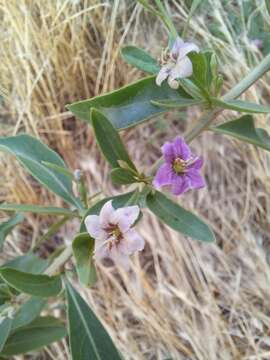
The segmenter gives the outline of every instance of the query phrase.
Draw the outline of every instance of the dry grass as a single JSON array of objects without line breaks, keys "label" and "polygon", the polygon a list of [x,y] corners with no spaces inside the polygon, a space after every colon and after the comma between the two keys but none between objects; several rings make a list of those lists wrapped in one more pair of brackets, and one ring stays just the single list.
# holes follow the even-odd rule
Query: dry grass
[{"label": "dry grass", "polygon": [[[219,242],[213,246],[192,242],[163,226],[147,213],[138,227],[148,243],[143,253],[134,258],[132,270],[128,275],[119,269],[99,267],[99,283],[91,290],[79,289],[107,326],[126,359],[163,359],[170,356],[174,359],[219,360],[235,359],[264,360],[270,359],[270,310],[269,255],[269,219],[270,213],[269,190],[270,161],[267,153],[229,139],[205,133],[191,145],[203,155],[206,163],[204,170],[209,185],[206,189],[182,196],[180,200],[185,206],[204,216],[214,228]],[[58,151],[73,169],[80,167],[85,170],[91,194],[102,189],[107,194],[116,192],[109,183],[109,170],[101,158],[89,129],[65,111],[65,104],[116,88],[136,78],[141,74],[123,63],[118,55],[122,43],[137,43],[157,55],[165,41],[165,34],[159,23],[130,1],[85,1],[0,0],[1,32],[1,61],[0,65],[1,91],[4,96],[1,118],[1,135],[11,135],[23,130],[40,137]],[[224,36],[222,40],[211,35],[207,28],[206,14],[196,16],[191,22],[189,36],[219,51],[227,88],[238,82],[262,56],[250,43],[245,31],[238,37],[233,33],[226,13],[219,0],[212,0],[213,14],[218,20]],[[201,113],[196,109],[185,113],[159,119],[156,125],[144,125],[135,131],[131,129],[123,135],[136,162],[146,169],[159,155],[159,145],[193,123]],[[48,204],[59,204],[59,200],[38,187],[12,159],[2,156],[0,165],[1,181],[0,197],[6,201]],[[48,224],[47,220],[29,215],[22,229],[8,239],[2,259],[13,257],[27,250]],[[244,95],[249,100],[264,102],[269,100],[269,76],[266,76]],[[68,359],[67,345],[63,343],[51,347],[40,355],[40,359]],[[182,24],[188,16],[183,1],[172,0],[171,4],[176,24]],[[71,240],[77,224],[71,224],[61,233],[66,242]],[[257,1],[258,11],[262,12],[266,22],[270,22],[262,1]],[[267,116],[257,116],[259,125],[267,127]],[[238,0],[235,6],[241,8],[243,0]],[[223,118],[229,119],[231,114],[225,112]],[[181,123],[178,118],[187,120]]]}]

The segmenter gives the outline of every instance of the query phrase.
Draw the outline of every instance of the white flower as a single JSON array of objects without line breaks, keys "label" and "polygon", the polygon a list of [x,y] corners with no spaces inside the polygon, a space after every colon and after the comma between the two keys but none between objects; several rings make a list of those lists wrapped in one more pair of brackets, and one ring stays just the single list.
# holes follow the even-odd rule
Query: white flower
[{"label": "white flower", "polygon": [[115,262],[118,263],[127,269],[129,265],[129,255],[137,251],[143,250],[145,244],[144,240],[132,227],[139,215],[140,210],[138,206],[130,206],[122,208],[114,209],[112,205],[112,201],[108,201],[102,208],[99,216],[95,215],[88,215],[85,219],[85,225],[88,232],[95,240],[95,259],[110,258]]},{"label": "white flower", "polygon": [[156,78],[156,83],[159,87],[163,81],[168,78],[168,83],[171,88],[177,89],[179,85],[177,79],[185,78],[191,76],[193,71],[192,64],[191,60],[188,58],[187,54],[192,51],[199,52],[198,46],[193,43],[184,42],[181,38],[177,37],[169,54],[169,60],[162,67],[158,74]]}]

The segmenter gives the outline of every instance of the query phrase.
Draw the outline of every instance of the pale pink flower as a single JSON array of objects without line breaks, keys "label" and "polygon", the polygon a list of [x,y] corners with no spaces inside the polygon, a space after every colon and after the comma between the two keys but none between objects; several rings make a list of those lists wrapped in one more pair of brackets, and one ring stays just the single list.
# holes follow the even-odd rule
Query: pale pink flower
[{"label": "pale pink flower", "polygon": [[169,58],[167,62],[163,65],[156,78],[156,83],[159,87],[164,80],[168,79],[168,83],[171,88],[177,89],[179,86],[178,79],[186,78],[192,75],[193,69],[191,60],[188,58],[187,54],[192,51],[199,52],[198,46],[193,43],[188,42],[184,42],[180,37],[177,37],[169,54]]},{"label": "pale pink flower", "polygon": [[116,263],[118,263],[127,269],[129,265],[129,256],[135,252],[143,250],[145,244],[144,240],[136,231],[132,226],[139,216],[140,210],[138,206],[130,206],[114,209],[112,205],[112,201],[108,201],[102,208],[99,215],[88,215],[85,219],[85,225],[88,232],[95,240],[95,254],[94,252],[95,259],[110,258]]}]

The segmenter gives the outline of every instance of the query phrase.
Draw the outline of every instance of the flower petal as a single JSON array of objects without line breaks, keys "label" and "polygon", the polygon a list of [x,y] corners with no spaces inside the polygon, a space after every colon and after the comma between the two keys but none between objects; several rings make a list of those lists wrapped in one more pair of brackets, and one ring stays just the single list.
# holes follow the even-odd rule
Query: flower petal
[{"label": "flower petal", "polygon": [[191,154],[191,152],[189,146],[187,145],[182,137],[178,136],[179,137],[176,137],[173,144],[174,148],[174,154],[175,158],[179,157],[184,160],[188,160],[190,158]]},{"label": "flower petal", "polygon": [[176,176],[175,177],[173,181],[171,189],[174,195],[179,195],[185,192],[189,189],[189,180],[185,175],[183,176],[178,176],[180,175]]},{"label": "flower petal", "polygon": [[94,258],[97,260],[101,260],[101,259],[110,257],[110,251],[107,245],[108,244],[100,244],[95,243],[95,247]]},{"label": "flower petal", "polygon": [[193,71],[192,63],[190,59],[186,56],[177,61],[177,62],[173,69],[170,71],[170,75],[169,75],[172,80],[177,79],[185,78],[191,76]]},{"label": "flower petal", "polygon": [[190,169],[200,170],[203,164],[203,160],[202,157],[198,157],[198,159],[197,157],[195,161],[194,159],[194,162],[189,166],[189,170]]},{"label": "flower petal", "polygon": [[153,185],[158,189],[163,186],[171,184],[172,180],[173,173],[172,166],[171,164],[166,163],[162,165],[161,165],[157,172],[155,177],[153,181]]},{"label": "flower petal", "polygon": [[171,70],[174,65],[175,64],[170,63],[169,64],[162,66],[162,67],[159,72],[156,78],[156,83],[159,87],[163,81],[169,76]]},{"label": "flower petal", "polygon": [[112,200],[106,202],[103,206],[100,212],[99,218],[100,216],[100,222],[102,228],[107,227],[110,222],[110,219],[113,214],[115,211],[115,210],[112,205]]},{"label": "flower petal", "polygon": [[128,270],[130,266],[129,261],[129,257],[126,255],[122,253],[114,246],[113,246],[110,252],[110,256],[109,256],[115,263],[116,264],[121,266],[126,270]]},{"label": "flower petal", "polygon": [[186,176],[189,178],[190,182],[190,188],[197,189],[197,188],[201,188],[206,186],[204,179],[199,173],[196,169],[190,169],[187,174]]},{"label": "flower petal", "polygon": [[145,243],[144,239],[138,232],[133,229],[130,229],[129,231],[125,233],[125,238],[123,242],[127,243],[126,244],[125,249],[129,255],[137,251],[140,251],[144,249]]},{"label": "flower petal", "polygon": [[99,216],[95,215],[88,215],[85,219],[84,221],[87,231],[90,235],[92,237],[95,239],[100,235],[100,229],[101,231]]},{"label": "flower petal", "polygon": [[177,37],[173,45],[171,50],[171,54],[173,58],[177,58],[179,55],[179,53],[181,49],[184,44],[184,41],[179,37]]},{"label": "flower petal", "polygon": [[165,161],[171,164],[175,158],[174,145],[174,144],[170,142],[166,142],[161,148]]},{"label": "flower petal", "polygon": [[136,205],[134,206],[130,206],[122,208],[117,209],[111,217],[111,222],[114,224],[118,224],[119,227],[122,233],[124,233],[129,230],[129,229],[134,223],[137,219],[139,215],[140,211],[140,208]]},{"label": "flower petal", "polygon": [[199,48],[196,44],[189,42],[185,42],[185,43],[181,45],[181,47],[179,51],[179,55],[178,60],[179,60],[185,57],[188,53],[192,51],[199,52]]}]

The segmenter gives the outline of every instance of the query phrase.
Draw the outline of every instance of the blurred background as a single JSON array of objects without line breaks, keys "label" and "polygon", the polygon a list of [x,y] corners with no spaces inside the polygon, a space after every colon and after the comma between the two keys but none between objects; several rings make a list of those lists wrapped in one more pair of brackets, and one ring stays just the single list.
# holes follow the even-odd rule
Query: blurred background
[{"label": "blurred background", "polygon": [[[216,360],[237,359],[270,359],[270,246],[269,235],[270,197],[270,159],[267,152],[223,136],[204,133],[192,143],[192,148],[205,159],[204,172],[208,186],[200,191],[188,193],[179,197],[179,202],[185,207],[204,217],[214,229],[217,239],[216,245],[201,244],[187,239],[164,226],[146,212],[138,227],[146,242],[145,250],[133,258],[131,274],[115,267],[98,266],[98,283],[91,289],[76,287],[103,321],[125,358],[130,360],[151,359]],[[68,112],[64,105],[112,90],[144,76],[141,72],[124,63],[119,53],[123,44],[136,44],[158,58],[167,43],[167,34],[162,24],[134,0],[19,0],[0,0],[0,49],[1,53],[0,72],[0,136],[10,136],[23,131],[34,135],[59,152],[71,169],[81,168],[85,173],[90,194],[100,191],[107,195],[120,193],[121,189],[111,186],[108,167],[100,154],[90,128]],[[218,55],[220,70],[225,77],[224,92],[235,84],[270,51],[270,17],[264,0],[202,0],[189,24],[186,39],[194,41],[201,48],[214,49]],[[201,108],[193,108],[184,112],[174,111],[121,134],[135,163],[146,171],[160,155],[160,144],[191,127],[200,116]],[[0,201],[61,206],[61,200],[39,186],[12,157],[0,152]],[[0,257],[0,263],[30,250],[47,230],[54,218],[27,214],[25,221],[8,238]],[[79,224],[75,222],[65,227],[41,246],[39,254],[45,258],[63,244],[71,242]],[[163,0],[180,34],[185,26],[192,0]],[[269,104],[270,78],[268,73],[242,96],[251,101]],[[67,345],[64,341],[37,353],[17,359],[70,359]],[[257,115],[256,122],[259,127],[270,128],[268,115]],[[217,121],[231,120],[238,113],[225,111]],[[52,302],[49,310],[58,313],[62,310]],[[1,221],[6,218],[2,212]]]}]

